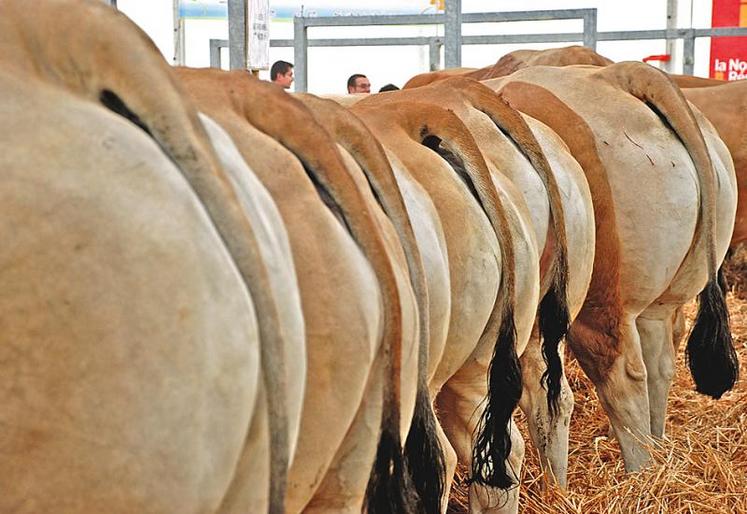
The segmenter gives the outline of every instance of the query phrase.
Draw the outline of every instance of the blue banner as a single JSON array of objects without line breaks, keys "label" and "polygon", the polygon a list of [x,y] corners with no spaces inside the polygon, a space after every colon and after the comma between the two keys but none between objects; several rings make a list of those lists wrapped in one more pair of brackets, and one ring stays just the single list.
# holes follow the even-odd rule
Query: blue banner
[{"label": "blue banner", "polygon": [[[410,8],[397,7],[384,9],[368,8],[345,8],[322,6],[317,7],[313,5],[304,5],[303,15],[311,17],[318,17],[393,14],[419,14],[421,10]],[[179,7],[179,16],[183,18],[196,19],[227,19],[227,0],[180,0]],[[282,19],[291,19],[302,14],[301,9],[296,6],[273,6],[271,1],[270,12],[270,17],[275,20]]]}]

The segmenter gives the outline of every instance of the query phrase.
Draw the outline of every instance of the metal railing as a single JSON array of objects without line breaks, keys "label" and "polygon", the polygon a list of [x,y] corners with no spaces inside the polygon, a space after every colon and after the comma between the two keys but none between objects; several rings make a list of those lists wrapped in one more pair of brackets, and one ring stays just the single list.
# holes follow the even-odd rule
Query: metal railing
[{"label": "metal railing", "polygon": [[[445,67],[457,67],[461,65],[461,45],[505,43],[518,36],[503,35],[461,36],[461,23],[484,23],[581,19],[584,23],[584,32],[582,38],[585,45],[593,49],[597,43],[595,39],[597,14],[596,9],[574,9],[497,13],[465,13],[458,16],[449,12],[445,14],[395,15],[340,17],[320,17],[316,18],[298,17],[294,18],[294,40],[277,40],[274,46],[292,46],[294,50],[294,66],[297,91],[306,91],[308,82],[308,48],[320,46],[385,46],[425,45],[429,46],[430,63],[431,69],[437,69],[440,58],[440,45],[444,46]],[[308,27],[366,26],[438,25],[444,25],[444,37],[402,37],[355,39],[308,39]],[[537,42],[526,39],[527,35],[522,35],[520,41]]]},{"label": "metal railing", "polygon": [[[695,39],[701,37],[747,36],[747,28],[734,27],[705,29],[683,29],[597,32],[597,8],[585,9],[553,10],[495,13],[464,13],[455,18],[442,14],[317,17],[294,17],[294,39],[270,40],[270,47],[294,47],[295,90],[300,92],[308,90],[308,47],[388,46],[428,46],[431,72],[441,68],[440,50],[443,45],[446,67],[458,67],[461,63],[461,45],[482,44],[579,43],[594,50],[598,41],[667,40],[684,39],[683,74],[693,74],[694,65]],[[507,34],[500,34],[465,36],[453,37],[455,19],[465,23],[484,23],[532,21],[568,20],[583,19],[583,33]],[[358,38],[308,38],[308,27],[435,25],[443,23],[445,36]],[[229,47],[229,40],[210,39],[210,62],[213,67],[221,67],[220,48]],[[231,67],[242,67],[241,62],[231,59]]]},{"label": "metal railing", "polygon": [[691,28],[687,29],[633,31],[601,32],[597,34],[597,41],[653,40],[660,39],[669,40],[680,39],[684,39],[683,58],[683,74],[692,75],[694,68],[695,39],[701,37],[747,36],[747,28],[743,27],[726,27],[722,28],[698,29]]},{"label": "metal railing", "polygon": [[[294,17],[294,39],[270,40],[270,47],[294,47],[294,71],[296,91],[306,91],[308,82],[308,47],[384,46],[429,46],[430,70],[440,69],[440,49],[444,46],[444,58],[446,67],[458,67],[461,63],[461,45],[548,42],[580,42],[594,50],[596,46],[597,9],[550,10],[517,12],[461,13],[461,1],[446,3],[455,6],[444,14],[352,16],[328,17]],[[533,34],[461,36],[461,23],[483,23],[535,21],[571,20],[583,20],[583,34]],[[368,26],[403,26],[407,25],[444,25],[444,36],[360,38],[309,39],[308,27]],[[229,40],[210,39],[211,66],[220,67],[220,48],[229,47],[232,56],[241,50],[232,48]],[[231,68],[242,60],[240,56],[236,61],[231,56]]]}]

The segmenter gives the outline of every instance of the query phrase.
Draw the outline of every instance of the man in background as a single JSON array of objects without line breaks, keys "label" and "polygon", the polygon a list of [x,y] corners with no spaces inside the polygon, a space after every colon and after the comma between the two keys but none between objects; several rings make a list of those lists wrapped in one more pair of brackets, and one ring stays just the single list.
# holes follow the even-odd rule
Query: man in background
[{"label": "man in background", "polygon": [[293,74],[293,64],[285,61],[279,60],[272,65],[270,72],[271,81],[285,89],[290,89],[291,86],[294,79]]},{"label": "man in background", "polygon": [[347,88],[348,94],[363,93],[370,93],[370,89],[371,85],[370,82],[366,76],[362,74],[354,74],[349,77],[347,84]]}]

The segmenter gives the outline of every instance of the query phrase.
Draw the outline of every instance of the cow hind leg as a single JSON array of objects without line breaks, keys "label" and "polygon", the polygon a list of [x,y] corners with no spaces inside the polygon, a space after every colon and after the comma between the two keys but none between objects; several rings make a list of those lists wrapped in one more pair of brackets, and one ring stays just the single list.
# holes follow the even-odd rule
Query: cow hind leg
[{"label": "cow hind leg", "polygon": [[457,464],[458,460],[456,452],[449,441],[440,423],[436,422],[436,428],[437,436],[441,447],[443,451],[445,472],[444,481],[444,493],[441,499],[441,512],[444,513],[447,511],[453,479],[456,472]]},{"label": "cow hind leg", "polygon": [[683,309],[684,308],[680,307],[673,313],[672,327],[673,343],[673,350],[675,355],[676,355],[686,334],[687,329]]},{"label": "cow hind leg", "polygon": [[647,309],[637,318],[636,323],[640,338],[644,361],[646,365],[651,428],[652,436],[657,437],[663,437],[665,424],[668,395],[675,369],[675,357],[673,341],[673,330],[672,323],[674,315],[674,311],[662,312],[662,307],[658,306],[654,309]]},{"label": "cow hind leg", "polygon": [[[438,410],[444,431],[460,462],[471,470],[473,437],[480,419],[480,414],[484,406],[484,400],[487,393],[486,370],[479,372],[473,369],[463,370],[450,379],[439,394],[437,401]],[[515,428],[514,423],[510,422],[511,428],[510,432],[512,447],[506,466],[508,473],[512,475],[514,484],[507,491],[496,488],[491,488],[475,483],[470,484],[470,513],[481,513],[517,512],[518,485],[520,468],[524,453],[523,439]]]},{"label": "cow hind leg", "polygon": [[[537,337],[532,337],[520,360],[522,371],[522,396],[519,405],[526,417],[532,442],[539,453],[542,467],[546,474],[560,486],[566,488],[567,482],[569,425],[574,403],[573,395],[563,370],[561,374],[559,399],[556,413],[552,416],[548,405],[545,389],[542,385],[542,378],[547,367],[542,356],[540,342]],[[564,354],[561,347],[560,355]]]},{"label": "cow hind leg", "polygon": [[[614,434],[619,443],[627,472],[637,471],[650,460],[650,454],[646,447],[650,440],[650,415],[647,385],[647,373],[643,358],[639,336],[634,321],[630,316],[619,321],[618,330],[618,341],[613,340],[609,334],[596,331],[582,318],[577,319],[572,328],[569,337],[569,343],[585,372],[595,384],[598,396],[610,420]],[[616,348],[614,354],[601,355],[600,351],[609,351],[609,348]]]},{"label": "cow hind leg", "polygon": [[510,425],[510,434],[512,445],[508,461],[508,466],[515,474],[517,483],[498,495],[491,489],[473,484],[470,488],[469,496],[471,513],[510,514],[516,514],[519,510],[519,492],[520,488],[518,483],[525,454],[525,441],[513,420]]}]

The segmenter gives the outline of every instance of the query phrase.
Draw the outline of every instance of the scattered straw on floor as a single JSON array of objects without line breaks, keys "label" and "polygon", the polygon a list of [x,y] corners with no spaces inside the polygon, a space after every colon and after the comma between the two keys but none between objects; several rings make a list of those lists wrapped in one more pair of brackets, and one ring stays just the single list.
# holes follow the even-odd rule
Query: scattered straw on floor
[{"label": "scattered straw on floor", "polygon": [[[666,441],[653,451],[654,464],[639,473],[625,474],[618,443],[608,437],[608,421],[597,399],[592,385],[574,361],[567,364],[567,375],[575,394],[575,408],[571,424],[568,490],[564,492],[554,488],[543,488],[543,477],[523,419],[516,417],[527,444],[526,460],[522,473],[520,512],[527,514],[568,513],[728,513],[747,512],[747,299],[737,298],[736,293],[747,293],[747,249],[742,247],[743,254],[734,257],[727,273],[732,291],[728,296],[735,346],[740,356],[741,378],[735,389],[716,402],[694,392],[694,387],[680,350],[676,377],[669,397]],[[466,489],[461,483],[452,491],[449,513],[467,513]],[[690,324],[695,314],[695,304],[688,306],[686,313]]]}]

